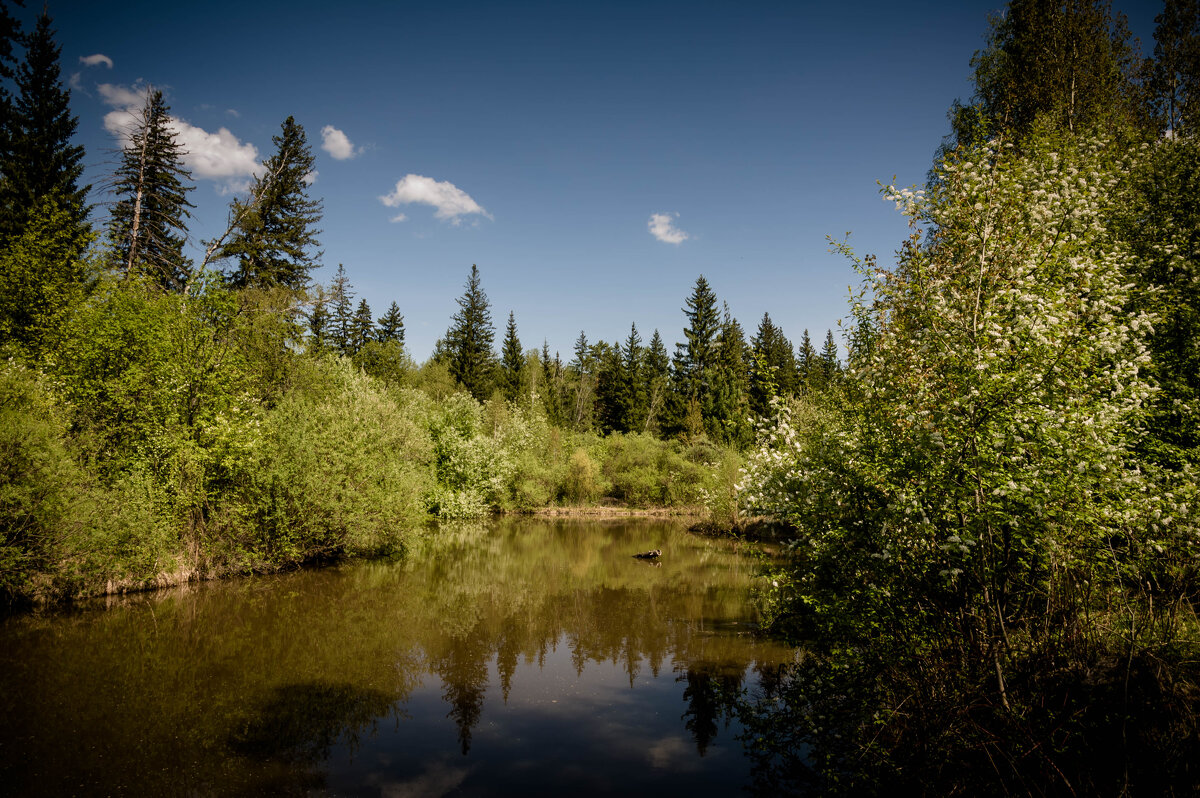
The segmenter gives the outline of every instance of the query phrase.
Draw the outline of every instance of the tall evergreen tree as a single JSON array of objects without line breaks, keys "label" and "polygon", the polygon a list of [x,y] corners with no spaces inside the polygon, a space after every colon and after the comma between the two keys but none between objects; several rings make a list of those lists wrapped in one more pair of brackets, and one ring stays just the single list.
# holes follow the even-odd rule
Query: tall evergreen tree
[{"label": "tall evergreen tree", "polygon": [[646,412],[642,429],[645,432],[661,433],[662,429],[662,421],[666,407],[670,385],[670,362],[666,348],[659,331],[655,329],[644,358],[642,383],[644,387]]},{"label": "tall evergreen tree", "polygon": [[366,343],[374,339],[374,325],[372,313],[368,303],[365,299],[361,299],[350,323],[349,354],[353,355],[360,351]]},{"label": "tall evergreen tree", "polygon": [[456,300],[460,310],[452,317],[452,323],[445,336],[444,343],[450,373],[460,384],[478,400],[483,401],[490,396],[494,384],[495,356],[492,348],[495,335],[487,296],[481,287],[478,268],[473,263],[463,296]]},{"label": "tall evergreen tree", "polygon": [[574,386],[574,400],[571,415],[571,423],[573,428],[579,431],[591,429],[593,423],[596,382],[592,347],[589,346],[585,332],[581,331],[574,345],[574,358],[569,365],[571,369]]},{"label": "tall evergreen tree", "polygon": [[812,344],[807,327],[803,332],[801,343],[798,347],[796,360],[797,366],[797,381],[799,390],[805,392],[810,391],[815,387],[819,387],[820,375],[818,364],[818,356]]},{"label": "tall evergreen tree", "polygon": [[622,428],[626,431],[634,432],[643,431],[648,410],[644,379],[644,352],[636,323],[632,323],[629,337],[620,353],[624,357],[623,370],[624,383],[620,395],[622,419]]},{"label": "tall evergreen tree", "polygon": [[331,320],[327,305],[328,301],[323,290],[318,290],[314,300],[312,309],[308,314],[309,336],[309,346],[312,351],[324,351],[331,346],[330,336],[331,328]]},{"label": "tall evergreen tree", "polygon": [[384,315],[377,320],[377,328],[376,339],[383,344],[390,341],[403,345],[405,340],[404,318],[401,314],[397,303],[393,300]]},{"label": "tall evergreen tree", "polygon": [[818,357],[822,383],[824,387],[834,385],[841,373],[841,368],[838,348],[831,329],[828,329],[821,352]]},{"label": "tall evergreen tree", "polygon": [[182,166],[180,147],[170,126],[169,108],[159,90],[150,90],[131,131],[114,178],[114,191],[118,197],[109,225],[109,236],[118,265],[127,275],[136,271],[149,274],[166,290],[183,291],[190,279],[189,262],[182,252],[187,233],[188,209],[194,207],[187,199],[187,193],[192,189],[190,172]]},{"label": "tall evergreen tree", "polygon": [[541,351],[540,360],[543,372],[543,381],[542,404],[550,423],[557,426],[562,424],[561,364],[557,357],[551,360],[548,340],[544,339]]},{"label": "tall evergreen tree", "polygon": [[516,401],[521,391],[521,371],[524,364],[524,358],[517,332],[514,313],[510,311],[506,328],[506,332],[502,347],[500,374],[500,388],[506,399],[510,401]]},{"label": "tall evergreen tree", "polygon": [[55,43],[50,17],[44,11],[39,17],[34,31],[27,39],[25,56],[15,73],[16,92],[7,126],[7,143],[0,166],[0,245],[4,246],[22,235],[36,209],[43,208],[47,198],[53,198],[61,212],[51,215],[66,227],[56,238],[65,241],[82,241],[90,230],[87,218],[86,194],[91,187],[78,185],[83,172],[84,148],[70,144],[79,122],[70,112],[70,92],[61,84],[59,63],[60,49]]},{"label": "tall evergreen tree", "polygon": [[715,353],[712,406],[706,425],[710,435],[716,439],[735,444],[749,443],[748,367],[749,353],[742,327],[725,305]]},{"label": "tall evergreen tree", "polygon": [[306,286],[310,269],[316,266],[320,256],[317,225],[322,217],[322,204],[307,195],[315,162],[303,128],[290,115],[281,126],[281,133],[273,137],[276,153],[263,164],[263,174],[256,179],[246,201],[234,201],[233,216],[238,220],[233,235],[222,251],[222,256],[237,259],[229,279],[234,286],[267,288],[279,285],[297,291]]},{"label": "tall evergreen tree", "polygon": [[353,301],[354,295],[343,265],[339,264],[337,272],[329,290],[329,303],[332,307],[329,318],[329,330],[328,339],[331,347],[342,354],[347,355],[352,354]]},{"label": "tall evergreen tree", "polygon": [[774,396],[786,396],[794,393],[796,382],[796,361],[792,346],[779,327],[775,325],[768,314],[765,313],[751,342],[752,359],[750,375],[750,401],[752,412],[761,416],[768,414],[770,399]]},{"label": "tall evergreen tree", "polygon": [[11,15],[8,0],[0,0],[0,181],[8,178],[5,170],[11,161],[11,145],[13,118],[13,98],[8,85],[15,76],[16,58],[15,47],[22,39],[20,21]]},{"label": "tall evergreen tree", "polygon": [[684,330],[685,342],[677,345],[679,365],[677,370],[683,391],[688,397],[698,399],[703,407],[711,403],[711,383],[715,357],[715,345],[721,324],[716,297],[705,278],[702,274],[697,280],[692,293],[686,300],[686,306],[683,310],[688,323]]},{"label": "tall evergreen tree", "polygon": [[627,404],[624,400],[623,392],[626,386],[625,368],[620,344],[610,345],[602,341],[594,345],[591,356],[596,365],[595,415],[601,433],[622,432],[628,431],[625,424]]},{"label": "tall evergreen tree", "polygon": [[538,357],[541,367],[541,407],[546,410],[546,418],[554,425],[559,425],[557,396],[554,387],[554,365],[550,358],[550,342],[542,337],[541,344],[541,353]]}]

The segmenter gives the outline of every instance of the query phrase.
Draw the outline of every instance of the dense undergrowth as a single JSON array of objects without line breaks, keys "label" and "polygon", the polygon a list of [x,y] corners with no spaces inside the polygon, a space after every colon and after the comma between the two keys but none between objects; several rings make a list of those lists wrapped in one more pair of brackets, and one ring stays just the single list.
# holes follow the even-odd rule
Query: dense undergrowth
[{"label": "dense undergrowth", "polygon": [[39,367],[16,355],[0,362],[0,529],[0,590],[9,601],[49,600],[227,574],[283,568],[314,560],[398,554],[430,518],[458,518],[567,505],[618,504],[631,507],[699,507],[709,500],[730,513],[739,456],[704,439],[666,441],[647,435],[576,432],[552,426],[537,401],[507,402],[498,396],[482,403],[448,385],[438,368],[418,369],[405,359],[383,377],[373,377],[346,357],[297,351],[286,296],[225,289],[216,280],[191,297],[163,294],[134,280],[104,280],[78,308]]}]

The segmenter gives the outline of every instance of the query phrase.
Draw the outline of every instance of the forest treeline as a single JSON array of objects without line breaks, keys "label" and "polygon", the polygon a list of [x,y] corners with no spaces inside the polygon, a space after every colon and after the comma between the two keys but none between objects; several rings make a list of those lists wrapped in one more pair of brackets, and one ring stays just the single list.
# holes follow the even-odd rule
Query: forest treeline
[{"label": "forest treeline", "polygon": [[50,16],[43,10],[26,31],[9,3],[0,3],[0,595],[7,601],[60,598],[215,575],[286,567],[316,559],[399,552],[423,520],[605,501],[640,507],[711,507],[732,519],[740,453],[753,442],[752,414],[765,412],[774,398],[828,391],[842,373],[832,332],[817,352],[806,331],[797,348],[765,314],[750,338],[701,275],[683,302],[684,336],[671,355],[657,330],[645,344],[635,324],[625,342],[590,342],[582,331],[570,357],[522,345],[512,313],[499,341],[478,268],[471,266],[458,309],[430,359],[418,364],[405,346],[404,317],[396,301],[377,319],[340,264],[329,286],[314,285],[310,275],[320,264],[322,201],[310,192],[314,159],[303,126],[287,117],[248,192],[232,200],[223,233],[189,247],[192,181],[163,92],[146,86],[141,107],[130,114],[114,168],[102,187],[82,185],[84,149],[72,143],[76,127]]},{"label": "forest treeline", "polygon": [[1122,17],[1098,1],[1013,0],[992,22],[986,46],[972,59],[974,95],[950,108],[951,129],[923,187],[882,189],[911,223],[911,234],[887,266],[838,243],[863,280],[851,308],[856,341],[838,386],[839,402],[792,401],[763,425],[740,492],[744,507],[788,521],[797,537],[789,564],[776,568],[761,597],[774,629],[804,641],[812,655],[743,713],[759,754],[784,789],[815,794],[1193,794],[1200,790],[1200,672],[1198,491],[1200,396],[1200,6],[1193,0],[1168,0],[1156,20],[1152,54],[1141,56]]}]

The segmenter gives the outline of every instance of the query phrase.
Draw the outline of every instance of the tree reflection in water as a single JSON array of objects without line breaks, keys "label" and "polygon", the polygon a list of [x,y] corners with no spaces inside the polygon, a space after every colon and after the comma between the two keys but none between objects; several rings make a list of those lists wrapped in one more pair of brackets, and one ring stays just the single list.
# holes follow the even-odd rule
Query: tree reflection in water
[{"label": "tree reflection in water", "polygon": [[[212,793],[325,790],[353,794],[369,783],[406,791],[424,779],[475,794],[497,794],[537,784],[540,791],[643,793],[688,790],[695,795],[734,792],[749,779],[748,764],[734,747],[735,696],[772,665],[793,659],[792,650],[755,637],[749,593],[757,564],[725,543],[691,536],[680,523],[585,523],[525,520],[442,528],[400,563],[368,563],[127,598],[110,609],[54,618],[23,617],[0,627],[0,687],[8,730],[0,732],[0,777],[17,794],[108,791],[118,782],[144,794],[177,792],[182,782]],[[106,728],[88,749],[66,756],[61,745],[81,728]],[[663,549],[662,567],[650,568],[629,555],[652,548]],[[69,718],[51,708],[72,706]]]}]

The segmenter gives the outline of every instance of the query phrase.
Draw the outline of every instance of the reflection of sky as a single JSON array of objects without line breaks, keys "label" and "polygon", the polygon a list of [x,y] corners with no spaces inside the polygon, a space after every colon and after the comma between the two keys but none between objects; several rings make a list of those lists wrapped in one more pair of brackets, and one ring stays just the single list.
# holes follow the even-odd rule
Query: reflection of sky
[{"label": "reflection of sky", "polygon": [[470,749],[464,756],[456,751],[458,730],[443,696],[446,687],[437,677],[429,675],[404,705],[410,719],[382,724],[372,739],[362,741],[352,757],[340,749],[327,762],[328,785],[335,793],[365,784],[375,785],[383,796],[498,795],[518,790],[526,794],[638,794],[647,792],[727,795],[737,793],[746,782],[749,771],[734,738],[739,726],[717,719],[718,733],[701,757],[685,725],[682,675],[666,662],[657,677],[643,660],[631,688],[624,662],[588,661],[580,675],[565,637],[538,662],[522,660],[513,676],[506,703],[500,688],[500,675],[495,661],[490,662],[482,712],[472,732]]}]

